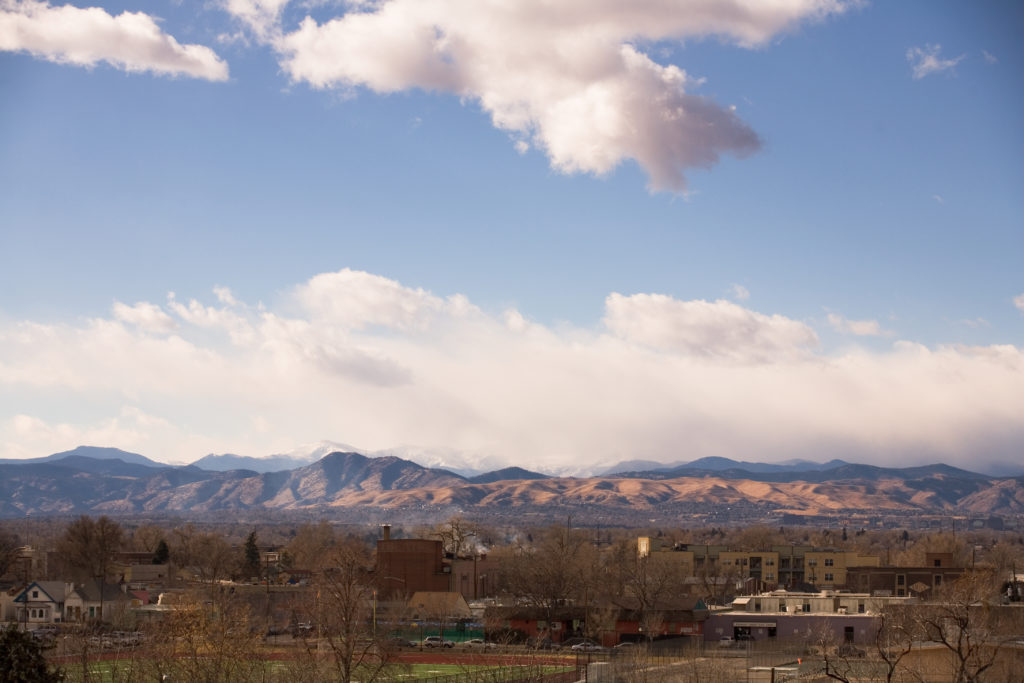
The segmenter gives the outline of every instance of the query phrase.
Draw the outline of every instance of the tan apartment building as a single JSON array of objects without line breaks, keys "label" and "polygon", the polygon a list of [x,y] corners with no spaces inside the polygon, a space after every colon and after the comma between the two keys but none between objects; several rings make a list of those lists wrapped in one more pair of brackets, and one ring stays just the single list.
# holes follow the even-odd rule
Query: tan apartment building
[{"label": "tan apartment building", "polygon": [[819,549],[802,545],[775,545],[770,550],[752,551],[733,550],[721,545],[674,544],[666,540],[647,537],[638,537],[638,557],[648,557],[657,562],[670,562],[679,567],[681,573],[688,577],[712,576],[745,581],[756,591],[769,590],[777,586],[790,588],[810,584],[818,588],[831,589],[846,586],[848,569],[854,567],[877,567],[881,564],[878,556],[836,549]]},{"label": "tan apartment building", "polygon": [[878,556],[862,554],[854,551],[846,551],[830,549],[808,551],[804,555],[804,571],[805,581],[819,588],[829,589],[847,586],[847,570],[851,567],[880,567],[880,560]]}]

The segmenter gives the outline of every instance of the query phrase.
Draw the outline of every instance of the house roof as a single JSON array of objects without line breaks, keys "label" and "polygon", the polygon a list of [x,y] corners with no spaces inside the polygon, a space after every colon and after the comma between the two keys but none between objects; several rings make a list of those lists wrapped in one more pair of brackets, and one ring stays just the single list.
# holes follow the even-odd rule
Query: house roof
[{"label": "house roof", "polygon": [[127,601],[131,599],[126,593],[122,591],[120,585],[116,584],[106,584],[105,582],[102,586],[102,598],[100,584],[96,581],[90,581],[75,587],[74,592],[85,602],[108,602]]},{"label": "house roof", "polygon": [[[57,581],[39,581],[30,583],[15,599],[16,602],[47,601],[57,603],[63,602],[65,597],[65,583]],[[44,593],[38,598],[34,598],[30,597],[30,593],[34,587]]]}]

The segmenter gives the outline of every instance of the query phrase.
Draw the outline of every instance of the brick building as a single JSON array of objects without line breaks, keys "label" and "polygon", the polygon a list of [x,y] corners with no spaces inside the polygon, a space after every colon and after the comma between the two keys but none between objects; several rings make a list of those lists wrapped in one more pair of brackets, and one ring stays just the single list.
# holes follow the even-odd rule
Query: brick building
[{"label": "brick building", "polygon": [[381,528],[381,538],[377,541],[376,558],[376,577],[380,599],[403,599],[419,591],[434,592],[446,592],[451,590],[450,567],[444,560],[442,542],[438,540],[422,539],[391,539],[390,534],[390,526],[384,524]]}]

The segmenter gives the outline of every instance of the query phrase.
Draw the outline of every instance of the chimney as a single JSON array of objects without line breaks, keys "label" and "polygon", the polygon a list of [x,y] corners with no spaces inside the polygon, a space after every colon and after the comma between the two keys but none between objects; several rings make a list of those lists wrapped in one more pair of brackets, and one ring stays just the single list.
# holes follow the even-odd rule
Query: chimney
[{"label": "chimney", "polygon": [[380,534],[381,540],[386,541],[390,539],[391,524],[381,524],[380,527]]}]

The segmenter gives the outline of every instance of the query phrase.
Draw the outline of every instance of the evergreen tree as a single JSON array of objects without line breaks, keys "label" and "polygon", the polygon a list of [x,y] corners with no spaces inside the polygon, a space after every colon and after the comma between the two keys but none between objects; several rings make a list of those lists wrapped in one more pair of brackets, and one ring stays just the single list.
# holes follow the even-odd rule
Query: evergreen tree
[{"label": "evergreen tree", "polygon": [[256,541],[256,534],[254,530],[248,536],[244,544],[243,575],[247,577],[259,576],[260,570],[260,553]]},{"label": "evergreen tree", "polygon": [[168,562],[170,554],[168,545],[164,539],[161,538],[154,552],[153,560],[153,564],[165,564]]},{"label": "evergreen tree", "polygon": [[30,633],[10,628],[0,628],[0,681],[14,681],[28,683],[54,683],[65,680],[61,671],[50,672],[42,652],[42,647]]}]

